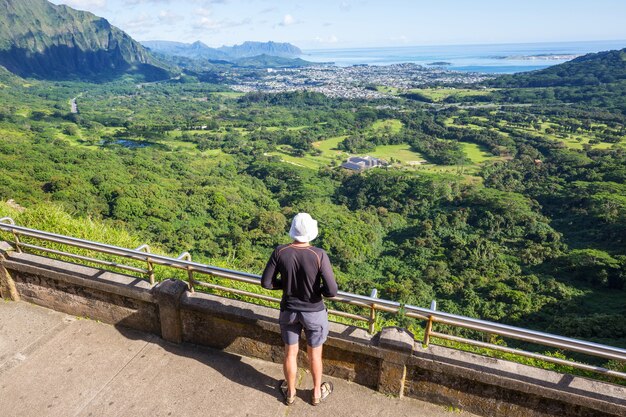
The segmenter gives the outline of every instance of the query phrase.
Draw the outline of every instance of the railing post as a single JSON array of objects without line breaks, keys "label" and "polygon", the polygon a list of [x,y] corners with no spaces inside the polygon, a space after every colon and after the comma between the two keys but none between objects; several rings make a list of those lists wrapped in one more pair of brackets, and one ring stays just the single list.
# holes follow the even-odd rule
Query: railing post
[{"label": "railing post", "polygon": [[[369,325],[369,334],[373,334],[375,330],[376,314],[376,304],[372,303],[370,310]],[[372,289],[370,296],[372,298],[377,298],[377,289]]]},{"label": "railing post", "polygon": [[[190,292],[195,292],[194,286],[194,282],[193,271],[190,266],[187,268],[188,276],[188,287]],[[183,252],[177,259],[181,260],[183,259],[191,262],[192,258],[189,252]]]},{"label": "railing post", "polygon": [[382,329],[378,341],[378,346],[385,350],[380,362],[378,386],[378,391],[384,394],[402,397],[404,395],[407,372],[407,364],[412,355],[415,342],[414,335],[405,329],[396,327],[388,327]]},{"label": "railing post", "polygon": [[[432,330],[432,327],[434,319],[432,315],[430,315],[427,323],[426,326],[423,343],[426,346],[428,346],[430,341],[430,334]],[[436,301],[432,299],[430,307],[430,310],[435,311],[436,311]]]},{"label": "railing post", "polygon": [[[22,251],[20,247],[20,241],[18,236],[16,232],[12,231],[15,241],[15,248],[18,253],[22,253]],[[0,223],[6,223],[11,225],[15,225],[15,224],[14,220],[10,217],[2,217],[4,218],[0,218]]]},{"label": "railing post", "polygon": [[16,250],[18,253],[22,253],[22,248],[21,250],[20,243],[21,243],[19,239],[18,235],[14,230],[12,233],[14,237],[15,241]]},{"label": "railing post", "polygon": [[183,342],[183,330],[180,304],[183,296],[187,289],[187,284],[183,281],[175,279],[168,279],[159,283],[153,290],[158,304],[161,329],[161,337],[165,340],[170,342],[179,343]]},{"label": "railing post", "polygon": [[[154,285],[155,283],[155,279],[153,265],[149,257],[146,259],[150,285]],[[135,249],[139,251],[143,250],[147,253],[151,253],[150,250],[150,246],[146,244],[144,244]]]},{"label": "railing post", "polygon": [[13,250],[12,246],[6,242],[0,242],[0,299],[7,299],[15,301],[20,301],[20,296],[13,279],[5,267],[4,262],[6,260],[5,256],[11,251]]}]

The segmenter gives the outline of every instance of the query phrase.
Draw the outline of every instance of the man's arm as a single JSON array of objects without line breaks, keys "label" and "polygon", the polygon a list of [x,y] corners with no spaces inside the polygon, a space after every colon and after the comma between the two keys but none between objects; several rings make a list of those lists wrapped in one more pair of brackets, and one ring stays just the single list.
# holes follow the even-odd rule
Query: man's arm
[{"label": "man's arm", "polygon": [[336,282],[330,261],[327,254],[324,253],[321,260],[320,272],[324,283],[321,289],[322,295],[326,297],[336,297],[338,290],[338,286]]},{"label": "man's arm", "polygon": [[277,269],[277,254],[276,249],[270,257],[261,278],[261,284],[263,288],[273,290],[282,288],[282,281],[277,279],[278,270]]}]

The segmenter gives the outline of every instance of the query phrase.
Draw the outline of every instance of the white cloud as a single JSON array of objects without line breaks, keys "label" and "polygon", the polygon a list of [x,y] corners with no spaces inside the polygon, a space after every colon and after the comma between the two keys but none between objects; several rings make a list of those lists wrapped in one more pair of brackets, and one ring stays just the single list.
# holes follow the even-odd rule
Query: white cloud
[{"label": "white cloud", "polygon": [[159,12],[158,18],[159,22],[166,25],[173,25],[179,23],[183,20],[183,17],[169,10],[163,10]]},{"label": "white cloud", "polygon": [[207,16],[203,16],[199,18],[194,26],[194,28],[199,30],[203,29],[208,30],[216,30],[222,27],[221,23],[218,21]]},{"label": "white cloud", "polygon": [[282,22],[278,24],[281,26],[289,26],[295,24],[296,22],[295,18],[290,14],[286,14],[283,18]]},{"label": "white cloud", "polygon": [[319,36],[314,39],[317,43],[332,44],[337,43],[339,40],[337,36],[333,34],[327,37],[319,37]]},{"label": "white cloud", "polygon": [[136,5],[146,3],[168,3],[171,1],[169,0],[126,0],[122,2],[125,5]]},{"label": "white cloud", "polygon": [[123,22],[120,26],[123,30],[127,32],[131,32],[134,34],[140,34],[148,33],[155,25],[154,19],[150,17],[146,12],[141,14]]},{"label": "white cloud", "polygon": [[208,17],[212,14],[211,10],[207,8],[201,7],[196,9],[195,8],[195,13],[197,16]]},{"label": "white cloud", "polygon": [[217,32],[223,29],[233,28],[234,27],[248,25],[252,23],[252,19],[248,18],[238,21],[234,21],[226,19],[220,20],[213,19],[209,16],[201,16],[196,22],[193,26],[193,31],[203,30],[213,32]]},{"label": "white cloud", "polygon": [[390,41],[400,43],[408,43],[409,40],[408,40],[407,36],[403,35],[399,35],[401,36],[393,37],[389,38]]}]

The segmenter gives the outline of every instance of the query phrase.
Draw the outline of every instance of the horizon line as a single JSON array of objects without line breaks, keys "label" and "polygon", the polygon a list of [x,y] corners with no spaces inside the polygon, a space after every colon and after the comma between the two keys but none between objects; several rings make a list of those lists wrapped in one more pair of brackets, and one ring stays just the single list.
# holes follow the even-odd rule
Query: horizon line
[{"label": "horizon line", "polygon": [[475,46],[518,45],[529,45],[552,44],[585,43],[623,42],[626,49],[626,39],[606,39],[604,40],[580,40],[558,41],[545,41],[525,42],[481,43],[453,43],[431,44],[413,44],[397,45],[373,46],[331,47],[333,46],[318,48],[299,48],[305,51],[332,50],[363,49],[378,49],[399,48],[422,47],[439,47],[462,46]]}]

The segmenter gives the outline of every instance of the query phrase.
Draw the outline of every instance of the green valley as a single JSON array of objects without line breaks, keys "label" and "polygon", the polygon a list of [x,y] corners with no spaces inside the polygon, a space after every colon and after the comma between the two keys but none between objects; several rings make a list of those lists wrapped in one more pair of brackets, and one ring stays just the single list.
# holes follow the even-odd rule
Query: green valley
[{"label": "green valley", "polygon": [[[433,104],[403,96],[408,90],[375,98],[335,98],[315,91],[249,92],[234,91],[235,82],[205,82],[198,73],[156,83],[141,83],[129,76],[105,83],[24,79],[4,71],[0,75],[0,200],[13,199],[27,210],[19,216],[26,226],[46,227],[46,207],[86,226],[92,220],[113,229],[127,231],[129,236],[114,236],[127,243],[147,242],[172,255],[189,250],[196,260],[259,273],[274,245],[285,242],[290,218],[305,210],[319,220],[320,234],[315,243],[329,252],[342,290],[368,295],[375,287],[381,297],[425,307],[435,298],[442,310],[626,347],[626,188],[626,119],[613,101],[609,107],[572,102],[539,103],[534,96],[518,107],[502,101],[519,93],[514,86],[447,88],[424,86],[418,93],[432,99]],[[350,155],[382,158],[388,165],[358,172],[340,168]],[[75,97],[78,111],[72,113],[69,101]],[[51,232],[78,233],[62,227]],[[240,73],[251,80],[253,72]]]}]

